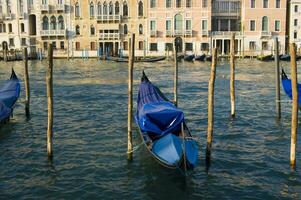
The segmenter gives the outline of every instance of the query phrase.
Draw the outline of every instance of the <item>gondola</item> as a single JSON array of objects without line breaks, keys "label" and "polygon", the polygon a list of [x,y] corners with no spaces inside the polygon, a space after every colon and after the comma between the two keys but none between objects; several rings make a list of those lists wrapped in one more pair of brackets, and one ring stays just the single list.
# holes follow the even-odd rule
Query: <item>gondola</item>
[{"label": "gondola", "polygon": [[211,63],[212,59],[212,56],[211,55],[207,55],[205,59],[206,61],[210,61]]},{"label": "gondola", "polygon": [[6,81],[0,89],[0,122],[1,122],[7,119],[12,114],[14,106],[18,99],[20,94],[20,82],[13,69],[12,72],[10,79]]},{"label": "gondola", "polygon": [[286,54],[282,55],[280,55],[279,58],[281,61],[290,61],[291,58],[290,55]]},{"label": "gondola", "polygon": [[184,55],[182,54],[177,56],[177,60],[180,61],[183,59],[184,59]]},{"label": "gondola", "polygon": [[195,58],[196,61],[204,61],[206,57],[206,55],[204,54],[197,56]]},{"label": "gondola", "polygon": [[[162,56],[158,57],[147,57],[137,58],[136,57],[135,62],[156,62],[161,61],[166,59],[166,57],[165,56]],[[106,60],[109,60],[117,62],[128,62],[128,58],[124,58],[123,56],[122,58],[116,57],[107,57]]]},{"label": "gondola", "polygon": [[185,61],[192,62],[195,57],[193,54],[191,55],[185,55],[184,58]]},{"label": "gondola", "polygon": [[141,137],[148,151],[152,156],[156,160],[165,167],[173,169],[190,170],[194,168],[197,162],[198,150],[196,141],[192,137],[185,121],[183,112],[167,99],[161,91],[149,81],[148,77],[143,73],[139,89],[137,103],[137,110],[135,117],[136,122],[139,127]]},{"label": "gondola", "polygon": [[[292,99],[292,92],[291,83],[291,79],[289,79],[283,69],[282,70],[281,77],[282,81],[282,85],[285,92],[287,96],[291,99]],[[301,101],[301,84],[298,83],[298,103],[300,109]]]},{"label": "gondola", "polygon": [[273,61],[274,59],[273,55],[271,54],[269,55],[261,55],[257,56],[257,59],[261,61]]}]

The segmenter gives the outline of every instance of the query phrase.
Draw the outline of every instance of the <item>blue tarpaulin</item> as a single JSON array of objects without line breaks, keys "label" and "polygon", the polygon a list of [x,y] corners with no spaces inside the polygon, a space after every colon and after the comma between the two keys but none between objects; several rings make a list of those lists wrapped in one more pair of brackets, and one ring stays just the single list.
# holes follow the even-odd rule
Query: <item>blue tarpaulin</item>
[{"label": "blue tarpaulin", "polygon": [[[282,79],[282,85],[285,92],[287,96],[291,99],[292,99],[292,93],[291,80],[289,79]],[[298,104],[301,105],[301,84],[298,83]]]},{"label": "blue tarpaulin", "polygon": [[152,133],[156,135],[163,135],[169,133],[177,132],[180,128],[181,123],[184,121],[184,113],[180,110],[170,102],[168,100],[157,87],[153,85],[150,81],[146,80],[148,81],[144,81],[140,84],[138,97],[137,104],[138,109],[137,113],[138,123],[140,128],[142,132]]}]

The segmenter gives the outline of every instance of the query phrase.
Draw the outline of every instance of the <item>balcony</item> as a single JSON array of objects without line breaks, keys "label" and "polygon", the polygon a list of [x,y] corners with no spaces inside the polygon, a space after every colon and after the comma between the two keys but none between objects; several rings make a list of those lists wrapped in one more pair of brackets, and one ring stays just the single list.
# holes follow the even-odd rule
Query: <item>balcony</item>
[{"label": "balcony", "polygon": [[98,21],[107,22],[111,21],[120,22],[121,18],[121,16],[119,15],[98,15],[97,18]]},{"label": "balcony", "polygon": [[165,32],[166,37],[172,37],[172,31],[170,30],[166,30],[166,34]]},{"label": "balcony", "polygon": [[155,30],[150,30],[150,36],[152,37],[156,37],[157,35],[157,31]]},{"label": "balcony", "polygon": [[40,35],[43,36],[66,36],[66,30],[42,30],[41,32],[40,30]]},{"label": "balcony", "polygon": [[174,36],[183,36],[183,31],[181,30],[175,30],[174,32]]},{"label": "balcony", "polygon": [[64,12],[65,10],[65,4],[56,4],[55,7],[56,11],[59,11]]},{"label": "balcony", "polygon": [[49,4],[42,4],[41,7],[41,11],[44,12],[48,12],[49,10]]},{"label": "balcony", "polygon": [[25,17],[25,13],[23,12],[19,13],[18,14],[19,19],[24,19]]},{"label": "balcony", "polygon": [[201,32],[201,36],[205,37],[203,36],[209,36],[209,32],[206,30],[202,30]]},{"label": "balcony", "polygon": [[234,33],[235,33],[236,36],[240,36],[243,34],[239,31],[212,31],[212,36],[220,36],[227,37],[231,37],[231,34]]},{"label": "balcony", "polygon": [[272,36],[272,32],[266,31],[261,31],[260,34],[261,37],[271,37]]},{"label": "balcony", "polygon": [[191,37],[192,35],[192,30],[185,30],[185,36]]},{"label": "balcony", "polygon": [[7,20],[11,20],[12,18],[12,14],[11,13],[7,13],[6,15],[5,13],[4,19]]},{"label": "balcony", "polygon": [[120,38],[120,34],[118,33],[99,33],[99,36],[100,40],[119,40]]}]

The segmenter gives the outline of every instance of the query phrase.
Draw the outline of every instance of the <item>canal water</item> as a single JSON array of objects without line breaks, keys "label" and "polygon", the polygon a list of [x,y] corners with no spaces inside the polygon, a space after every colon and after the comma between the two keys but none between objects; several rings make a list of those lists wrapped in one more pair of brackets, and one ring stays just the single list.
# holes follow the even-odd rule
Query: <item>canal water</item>
[{"label": "canal water", "polygon": [[[0,199],[27,199],[31,198],[66,199],[183,199],[301,199],[301,135],[298,139],[296,171],[291,171],[289,165],[290,131],[290,116],[291,104],[281,90],[282,106],[282,119],[278,122],[275,117],[274,63],[263,63],[253,60],[238,61],[236,71],[236,86],[237,114],[235,119],[230,119],[229,82],[229,64],[221,61],[217,67],[215,95],[215,115],[212,160],[210,171],[206,173],[204,163],[207,123],[207,89],[211,63],[181,63],[179,67],[179,106],[184,112],[193,136],[198,137],[199,153],[198,165],[188,177],[183,177],[180,172],[165,169],[154,161],[143,147],[134,152],[134,161],[129,163],[126,158],[127,143],[127,64],[89,60],[54,60],[54,158],[52,163],[47,160],[46,145],[47,110],[45,78],[47,61],[37,62],[32,60],[29,64],[31,95],[31,117],[27,120],[24,113],[24,91],[23,62],[0,63],[0,84],[8,78],[13,66],[21,80],[22,88],[21,96],[11,121],[0,128]],[[135,65],[134,76],[134,96],[136,101],[138,84],[143,69],[151,81],[161,88],[168,97],[172,99],[173,73],[172,63],[165,61],[158,63],[139,63]],[[135,124],[133,133],[135,146],[142,144]],[[289,63],[281,64],[289,74]]]}]

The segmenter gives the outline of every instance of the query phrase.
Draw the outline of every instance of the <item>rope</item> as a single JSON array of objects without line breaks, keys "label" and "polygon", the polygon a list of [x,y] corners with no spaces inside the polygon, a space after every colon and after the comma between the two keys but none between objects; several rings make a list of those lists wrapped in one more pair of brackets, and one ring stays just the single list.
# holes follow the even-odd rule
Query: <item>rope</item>
[{"label": "rope", "polygon": [[145,143],[143,140],[141,143],[134,147],[133,148],[131,151],[127,151],[127,154],[132,153],[139,149],[144,143],[145,145]]}]

